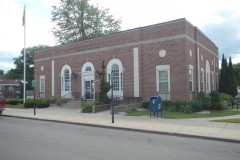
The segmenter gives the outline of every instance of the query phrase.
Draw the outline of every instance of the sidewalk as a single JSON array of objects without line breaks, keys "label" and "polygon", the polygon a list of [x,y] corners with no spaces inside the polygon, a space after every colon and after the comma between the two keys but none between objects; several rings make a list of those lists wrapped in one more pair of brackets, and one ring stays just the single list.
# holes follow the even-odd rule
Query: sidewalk
[{"label": "sidewalk", "polygon": [[128,116],[122,115],[115,115],[114,118],[115,122],[112,124],[112,118],[109,111],[102,112],[94,114],[95,113],[81,113],[81,109],[72,109],[65,107],[63,108],[55,106],[51,106],[51,107],[43,109],[36,109],[36,115],[34,115],[33,109],[14,109],[6,108],[1,116],[6,116],[24,118],[43,120],[50,121],[86,125],[102,127],[129,130],[135,131],[155,133],[181,136],[202,138],[207,139],[212,139],[224,141],[235,142],[240,143],[240,124],[227,123],[221,122],[211,122],[210,120],[229,118],[240,118],[240,115],[231,116],[223,117],[205,118],[185,119],[168,119],[145,116],[135,117]]}]

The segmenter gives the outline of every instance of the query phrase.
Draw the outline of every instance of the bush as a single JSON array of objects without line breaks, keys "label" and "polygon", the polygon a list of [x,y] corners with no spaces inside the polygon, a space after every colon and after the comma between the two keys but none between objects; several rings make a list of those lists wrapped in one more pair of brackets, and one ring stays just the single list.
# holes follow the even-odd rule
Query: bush
[{"label": "bush", "polygon": [[134,107],[130,108],[132,107],[128,107],[125,112],[129,114],[132,113],[138,112],[137,108]]},{"label": "bush", "polygon": [[150,102],[149,101],[146,101],[142,102],[142,107],[146,109],[148,109],[150,104]]},{"label": "bush", "polygon": [[63,99],[59,98],[58,97],[55,101],[55,103],[58,105],[56,106],[60,106],[64,103]]},{"label": "bush", "polygon": [[203,108],[202,103],[198,101],[192,101],[191,104],[192,108],[192,112],[200,112]]},{"label": "bush", "polygon": [[36,100],[36,104],[37,108],[46,108],[50,106],[50,100],[48,99],[43,99],[39,100]]},{"label": "bush", "polygon": [[172,102],[168,100],[163,100],[162,103],[162,109],[165,110],[169,110],[169,109],[171,106]]},{"label": "bush", "polygon": [[221,103],[221,101],[219,93],[215,91],[212,91],[210,94],[210,109],[213,110],[221,110],[225,107],[223,107],[223,103]]},{"label": "bush", "polygon": [[180,107],[180,112],[188,113],[192,113],[192,106],[190,105],[184,105],[186,106],[182,105]]},{"label": "bush", "polygon": [[206,97],[205,93],[202,91],[198,93],[196,100],[201,103],[202,107],[202,109],[209,109],[210,104],[210,100],[209,97]]},{"label": "bush", "polygon": [[21,102],[17,99],[7,99],[6,102],[6,104],[15,105],[16,105]]},{"label": "bush", "polygon": [[95,104],[92,102],[86,102],[86,103],[82,105],[82,111],[80,112],[85,113],[92,113],[92,106]]},{"label": "bush", "polygon": [[191,102],[189,101],[174,101],[176,102],[172,102],[171,111],[180,112],[181,112],[181,107],[182,105],[185,106],[189,104]]},{"label": "bush", "polygon": [[[46,108],[50,106],[50,101],[47,99],[39,99],[35,100],[35,102],[37,104],[35,104],[37,108]],[[25,102],[24,107],[27,108],[34,108],[34,100],[32,99],[27,99]]]},{"label": "bush", "polygon": [[32,99],[26,99],[24,106],[26,108],[33,108],[34,106],[34,100]]}]

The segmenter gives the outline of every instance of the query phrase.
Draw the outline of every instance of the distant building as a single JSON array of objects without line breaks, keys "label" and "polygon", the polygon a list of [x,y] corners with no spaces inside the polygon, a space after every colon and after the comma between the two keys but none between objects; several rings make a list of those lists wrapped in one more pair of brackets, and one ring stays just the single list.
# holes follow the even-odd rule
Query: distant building
[{"label": "distant building", "polygon": [[12,80],[8,80],[6,79],[2,76],[0,76],[0,90],[4,95],[5,98],[19,98],[20,94],[20,83],[18,81]]},{"label": "distant building", "polygon": [[36,88],[37,97],[44,98],[63,97],[77,99],[95,99],[95,97],[100,91],[100,77],[102,61],[105,61],[106,71],[106,80],[109,81],[112,73],[114,75],[113,88],[114,97],[141,97],[146,100],[151,96],[160,95],[163,99],[170,100],[193,100],[199,92],[203,90],[206,94],[214,90],[218,90],[218,84],[219,69],[218,58],[218,47],[196,27],[183,18],[167,22],[149,26],[137,28],[108,35],[97,38],[85,40],[69,44],[57,46],[51,48],[36,52],[35,53],[34,67],[35,79],[38,85]]}]

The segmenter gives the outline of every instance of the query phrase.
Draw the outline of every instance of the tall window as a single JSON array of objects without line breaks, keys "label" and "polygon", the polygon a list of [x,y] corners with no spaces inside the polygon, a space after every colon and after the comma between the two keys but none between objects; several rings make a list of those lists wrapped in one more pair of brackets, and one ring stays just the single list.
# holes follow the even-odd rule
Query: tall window
[{"label": "tall window", "polygon": [[[118,59],[112,59],[108,62],[107,67],[107,71],[106,69],[107,75],[107,79],[109,83],[113,86],[113,95],[117,97],[122,97],[123,95],[123,67],[122,62]],[[113,74],[114,78],[113,82],[111,82],[111,78]],[[109,97],[111,93],[111,89],[108,93],[108,95]]]},{"label": "tall window", "polygon": [[45,92],[45,78],[46,77],[42,76],[40,78],[40,92]]},{"label": "tall window", "polygon": [[71,82],[69,70],[67,69],[65,69],[64,74],[64,91],[71,91],[71,86],[70,82]]},{"label": "tall window", "polygon": [[212,86],[211,89],[214,90],[214,74],[212,70],[212,75],[211,82],[212,80],[211,85]]},{"label": "tall window", "polygon": [[40,88],[40,98],[45,98],[45,76],[40,76],[40,86],[39,84]]},{"label": "tall window", "polygon": [[113,87],[113,91],[119,91],[120,87],[119,71],[119,66],[117,64],[113,64],[112,67],[111,74],[115,75],[114,76],[114,81],[112,82],[113,84],[112,83]]},{"label": "tall window", "polygon": [[189,69],[189,91],[193,91],[193,70],[191,69]]},{"label": "tall window", "polygon": [[216,73],[216,90],[218,90],[218,73]]},{"label": "tall window", "polygon": [[201,70],[200,80],[201,86],[201,91],[204,91],[204,72],[205,71]]},{"label": "tall window", "polygon": [[9,86],[9,91],[13,91],[13,86]]},{"label": "tall window", "polygon": [[209,83],[210,77],[210,73],[207,73],[207,80],[206,78],[207,82],[206,81],[207,85],[207,91],[209,94],[210,90],[210,86],[209,88],[210,81]]},{"label": "tall window", "polygon": [[168,73],[169,75],[168,70],[162,70],[164,71],[159,71],[159,76],[158,80],[159,86],[159,92],[162,93],[168,93],[169,89],[169,81],[168,76],[169,78]]}]

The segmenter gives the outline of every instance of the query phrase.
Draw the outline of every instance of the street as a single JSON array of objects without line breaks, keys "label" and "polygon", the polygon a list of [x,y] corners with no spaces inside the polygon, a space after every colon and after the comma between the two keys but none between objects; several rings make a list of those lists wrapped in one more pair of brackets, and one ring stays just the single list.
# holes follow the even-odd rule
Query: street
[{"label": "street", "polygon": [[189,138],[156,134],[143,133],[110,129],[67,124],[16,118],[4,117],[0,116],[0,159],[3,160],[121,160],[119,159],[128,160],[144,160],[148,159],[155,160],[172,160],[179,159],[190,160],[195,159],[210,160],[239,160],[240,154],[240,149],[239,144],[235,143],[224,142],[209,140]]}]

